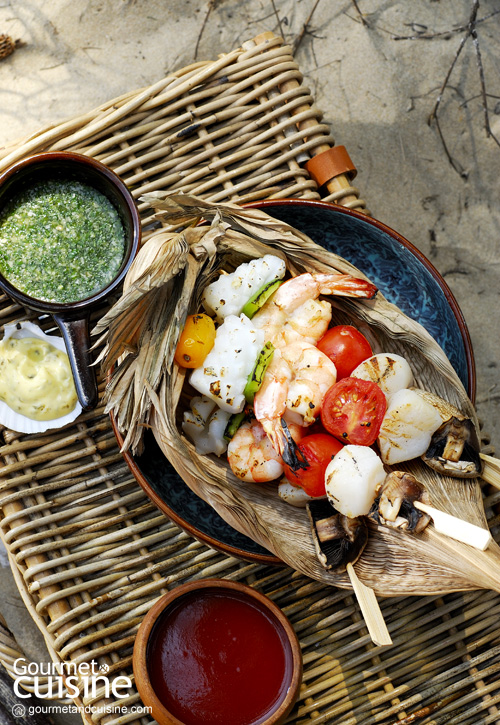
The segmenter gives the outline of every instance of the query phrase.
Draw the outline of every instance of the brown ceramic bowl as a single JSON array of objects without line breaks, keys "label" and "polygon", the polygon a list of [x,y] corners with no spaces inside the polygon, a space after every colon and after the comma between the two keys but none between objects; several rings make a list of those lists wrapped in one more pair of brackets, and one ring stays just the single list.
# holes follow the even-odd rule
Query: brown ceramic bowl
[{"label": "brown ceramic bowl", "polygon": [[[219,579],[208,579],[181,585],[158,600],[141,623],[134,646],[133,667],[136,684],[144,705],[151,707],[152,717],[161,725],[206,725],[223,722],[233,725],[278,725],[286,719],[298,696],[302,675],[302,657],[297,636],[285,615],[270,599],[245,584]],[[197,673],[201,671],[202,686],[196,689]],[[271,686],[270,681],[275,675],[275,682]],[[193,701],[195,691],[198,699]]]},{"label": "brown ceramic bowl", "polygon": [[120,217],[125,233],[125,252],[121,266],[111,282],[87,298],[69,303],[49,302],[31,297],[16,287],[0,273],[0,288],[21,305],[38,312],[51,314],[59,327],[65,342],[73,373],[77,394],[84,411],[95,407],[98,397],[95,370],[90,366],[89,341],[89,317],[92,309],[115,290],[122,281],[139,247],[141,232],[140,218],[133,197],[124,183],[114,172],[99,162],[87,156],[68,152],[48,152],[31,156],[13,165],[0,176],[0,210],[27,187],[39,181],[56,180],[78,180],[94,188],[110,200]]}]

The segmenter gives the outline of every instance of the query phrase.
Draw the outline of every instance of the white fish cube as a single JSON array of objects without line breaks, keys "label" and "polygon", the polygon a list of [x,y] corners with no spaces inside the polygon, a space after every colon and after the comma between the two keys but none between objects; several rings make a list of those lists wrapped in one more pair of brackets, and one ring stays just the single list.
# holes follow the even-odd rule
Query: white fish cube
[{"label": "white fish cube", "polygon": [[213,453],[218,456],[222,455],[227,449],[227,443],[223,435],[232,414],[222,410],[209,398],[203,396],[193,398],[190,402],[190,410],[184,412],[184,418],[182,426],[184,433],[194,442],[197,453],[202,454]]},{"label": "white fish cube", "polygon": [[281,258],[274,255],[265,255],[265,256],[240,265],[232,274],[223,274],[214,282],[207,286],[203,294],[202,303],[205,309],[211,314],[216,314],[218,323],[230,315],[239,315],[246,303],[264,287],[272,282],[283,278],[286,271],[285,263]]},{"label": "white fish cube", "polygon": [[242,411],[245,405],[244,390],[247,380],[264,345],[265,339],[264,332],[255,328],[251,321],[244,315],[238,316],[230,315],[217,330],[214,346],[201,367],[195,369],[190,378],[190,383],[197,391],[211,399],[222,409],[231,413],[236,413]]}]

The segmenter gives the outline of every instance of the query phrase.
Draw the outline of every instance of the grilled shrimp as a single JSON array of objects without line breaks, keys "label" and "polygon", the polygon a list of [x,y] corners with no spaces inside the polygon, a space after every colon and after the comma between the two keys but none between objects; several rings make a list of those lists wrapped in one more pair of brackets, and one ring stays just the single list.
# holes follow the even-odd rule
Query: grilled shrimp
[{"label": "grilled shrimp", "polygon": [[283,463],[280,454],[274,449],[261,424],[256,419],[249,422],[244,422],[237,431],[229,443],[227,451],[228,462],[234,474],[239,478],[245,481],[256,482],[265,482],[277,479],[283,474]]},{"label": "grilled shrimp", "polygon": [[376,294],[377,288],[368,281],[345,274],[304,273],[283,283],[261,309],[255,314],[252,321],[257,328],[264,330],[266,341],[272,342],[275,347],[283,347],[297,340],[302,340],[314,345],[325,334],[331,319],[331,304],[326,300],[318,300],[319,296],[323,294],[352,297],[371,298]]},{"label": "grilled shrimp", "polygon": [[281,420],[301,426],[307,426],[313,423],[320,411],[326,391],[336,382],[336,369],[333,362],[313,345],[303,341],[297,341],[275,350],[273,358],[264,376],[263,383],[254,400],[254,413],[276,450],[283,456],[287,443],[287,431]]}]

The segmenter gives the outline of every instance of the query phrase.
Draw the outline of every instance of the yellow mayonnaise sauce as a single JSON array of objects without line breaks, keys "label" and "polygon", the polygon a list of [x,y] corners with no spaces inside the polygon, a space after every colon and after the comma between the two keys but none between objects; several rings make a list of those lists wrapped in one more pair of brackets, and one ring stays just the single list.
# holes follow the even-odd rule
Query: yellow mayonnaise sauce
[{"label": "yellow mayonnaise sauce", "polygon": [[0,341],[0,398],[14,411],[35,421],[45,421],[63,417],[74,409],[77,399],[72,373],[67,355],[49,343],[38,338],[30,337],[12,338]]}]

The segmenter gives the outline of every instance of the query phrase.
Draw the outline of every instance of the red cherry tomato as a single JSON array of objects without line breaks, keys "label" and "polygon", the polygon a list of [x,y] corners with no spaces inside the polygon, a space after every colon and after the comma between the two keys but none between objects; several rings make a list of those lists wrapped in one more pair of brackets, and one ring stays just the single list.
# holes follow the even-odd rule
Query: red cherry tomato
[{"label": "red cherry tomato", "polygon": [[346,443],[369,446],[373,444],[377,438],[387,405],[385,395],[379,386],[372,382],[354,378],[344,378],[329,389],[325,396],[321,411],[321,419],[324,426],[329,433]]},{"label": "red cherry tomato", "polygon": [[325,496],[325,471],[333,456],[343,448],[343,444],[338,440],[327,434],[318,433],[304,437],[297,446],[298,450],[296,452],[299,459],[308,464],[305,468],[294,471],[285,463],[284,470],[287,480],[293,485],[302,487],[307,494],[313,497]]},{"label": "red cherry tomato", "polygon": [[366,359],[372,356],[372,349],[367,339],[354,327],[347,325],[341,325],[330,328],[320,340],[317,345],[317,348],[329,357],[334,363],[337,369],[337,380],[347,377],[362,362]]}]

